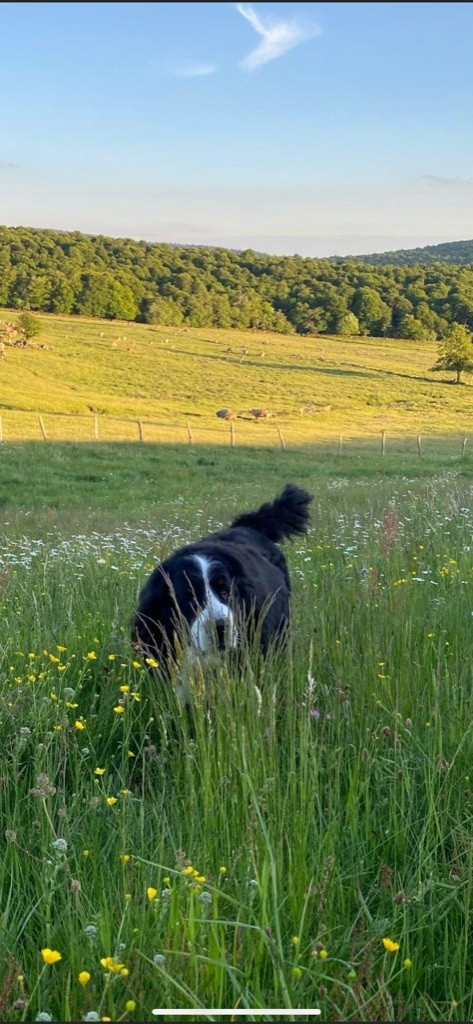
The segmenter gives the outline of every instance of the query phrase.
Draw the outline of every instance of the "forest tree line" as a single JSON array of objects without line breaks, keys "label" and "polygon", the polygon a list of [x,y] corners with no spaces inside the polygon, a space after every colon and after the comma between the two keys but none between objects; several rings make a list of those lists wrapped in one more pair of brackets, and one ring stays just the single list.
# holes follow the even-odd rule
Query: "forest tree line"
[{"label": "forest tree line", "polygon": [[359,258],[342,260],[271,256],[248,250],[240,252],[220,248],[181,246],[50,230],[0,227],[0,306],[42,312],[75,314],[175,326],[266,329],[283,333],[387,336],[419,340],[443,339],[452,323],[460,323],[473,331],[473,265],[455,265],[440,261],[423,265],[374,265]]}]

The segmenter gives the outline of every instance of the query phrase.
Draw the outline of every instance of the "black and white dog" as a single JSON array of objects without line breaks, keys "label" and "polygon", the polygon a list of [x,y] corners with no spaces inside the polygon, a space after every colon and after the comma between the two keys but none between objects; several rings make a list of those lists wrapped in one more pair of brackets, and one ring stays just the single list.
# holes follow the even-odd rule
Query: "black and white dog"
[{"label": "black and white dog", "polygon": [[213,534],[176,551],[153,571],[141,592],[133,629],[133,641],[145,657],[158,662],[160,669],[165,671],[187,659],[187,663],[208,652],[239,647],[243,638],[256,637],[264,655],[285,634],[289,620],[290,582],[286,560],[277,544],[285,538],[305,533],[308,526],[311,495],[297,486],[288,484],[273,502],[264,504],[256,511],[238,516],[228,529]]}]

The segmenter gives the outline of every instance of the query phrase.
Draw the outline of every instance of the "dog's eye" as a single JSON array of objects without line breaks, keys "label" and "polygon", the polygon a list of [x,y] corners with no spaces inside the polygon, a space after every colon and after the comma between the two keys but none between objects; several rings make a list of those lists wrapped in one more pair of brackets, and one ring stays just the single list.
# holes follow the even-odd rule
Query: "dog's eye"
[{"label": "dog's eye", "polygon": [[215,589],[221,597],[226,599],[229,595],[228,593],[227,582],[224,577],[216,577],[213,581],[213,585]]}]

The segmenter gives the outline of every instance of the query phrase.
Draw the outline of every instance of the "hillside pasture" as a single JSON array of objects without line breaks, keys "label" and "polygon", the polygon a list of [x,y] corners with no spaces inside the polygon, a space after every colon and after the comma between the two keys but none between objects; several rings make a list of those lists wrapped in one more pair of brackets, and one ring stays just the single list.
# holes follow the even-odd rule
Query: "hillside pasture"
[{"label": "hillside pasture", "polygon": [[[339,438],[378,438],[384,429],[390,436],[468,435],[473,420],[473,403],[470,385],[453,386],[448,379],[430,372],[438,351],[434,343],[365,338],[283,336],[269,333],[182,328],[157,328],[133,323],[98,321],[62,316],[41,316],[42,332],[34,346],[19,348],[7,344],[0,368],[2,379],[0,407],[4,440],[40,439],[42,435],[37,415],[42,414],[48,438],[55,440],[95,440],[97,430],[100,440],[132,440],[138,437],[137,418],[142,418],[144,440],[160,443],[189,443],[189,427],[196,443],[230,444],[230,425],[215,415],[223,406],[232,412],[235,444],[280,445],[279,428],[286,444],[295,445]],[[269,417],[256,420],[250,409],[267,409]],[[15,320],[15,314],[4,313],[4,320]]]}]

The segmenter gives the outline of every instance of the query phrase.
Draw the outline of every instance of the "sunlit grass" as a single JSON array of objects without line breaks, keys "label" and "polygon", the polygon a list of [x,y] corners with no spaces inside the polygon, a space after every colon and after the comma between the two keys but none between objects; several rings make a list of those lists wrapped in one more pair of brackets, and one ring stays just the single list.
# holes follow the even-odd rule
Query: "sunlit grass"
[{"label": "sunlit grass", "polygon": [[[469,385],[453,387],[429,371],[437,356],[436,344],[388,339],[284,336],[262,332],[181,328],[156,328],[146,325],[41,315],[42,333],[37,341],[46,348],[6,346],[2,367],[1,411],[4,440],[42,439],[39,413],[50,440],[88,441],[111,440],[133,441],[139,438],[138,418],[142,418],[144,441],[188,444],[190,428],[195,444],[230,444],[230,424],[215,417],[218,409],[229,408],[233,413],[234,442],[238,445],[295,445],[309,441],[358,437],[379,438],[382,429],[391,437],[457,433],[460,437],[469,433],[473,412]],[[255,423],[249,410],[262,407],[272,415]],[[14,320],[17,314],[3,311],[2,318]]]}]

